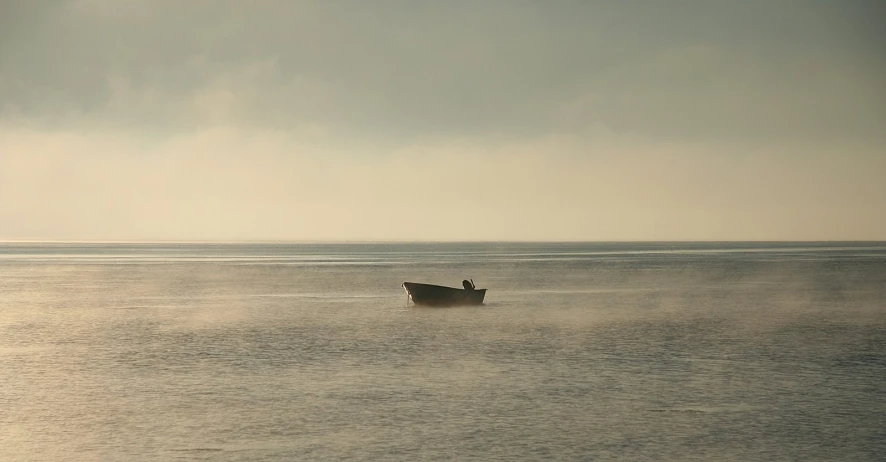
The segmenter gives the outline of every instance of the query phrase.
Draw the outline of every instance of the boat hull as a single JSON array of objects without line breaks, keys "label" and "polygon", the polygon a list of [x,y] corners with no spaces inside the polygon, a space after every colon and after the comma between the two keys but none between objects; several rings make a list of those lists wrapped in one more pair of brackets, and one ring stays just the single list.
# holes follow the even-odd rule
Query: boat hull
[{"label": "boat hull", "polygon": [[468,290],[428,284],[405,282],[402,285],[413,301],[417,305],[441,307],[446,306],[475,305],[481,305],[485,297],[486,289],[480,289]]}]

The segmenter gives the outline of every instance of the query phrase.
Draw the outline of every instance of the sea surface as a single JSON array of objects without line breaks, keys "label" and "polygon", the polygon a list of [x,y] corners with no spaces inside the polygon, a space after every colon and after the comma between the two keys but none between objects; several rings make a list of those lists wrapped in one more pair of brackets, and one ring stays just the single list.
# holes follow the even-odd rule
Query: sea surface
[{"label": "sea surface", "polygon": [[[754,243],[145,244],[0,243],[0,460],[245,460],[738,460],[886,460],[886,243]],[[400,283],[410,280],[458,287],[469,277],[488,291],[485,306],[425,309],[409,303]]]}]

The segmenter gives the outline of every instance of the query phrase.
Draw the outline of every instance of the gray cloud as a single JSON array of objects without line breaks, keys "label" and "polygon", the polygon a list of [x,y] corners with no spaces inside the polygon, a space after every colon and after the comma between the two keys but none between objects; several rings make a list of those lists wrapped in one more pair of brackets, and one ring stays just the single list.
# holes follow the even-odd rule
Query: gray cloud
[{"label": "gray cloud", "polygon": [[156,239],[884,239],[886,135],[886,62],[881,1],[789,1],[549,2],[491,0],[476,2],[386,1],[270,1],[6,0],[0,9],[0,238]]},{"label": "gray cloud", "polygon": [[666,2],[651,4],[575,2],[323,2],[129,1],[81,0],[65,2],[12,2],[15,30],[5,34],[0,61],[0,95],[5,115],[69,123],[87,120],[138,128],[150,126],[172,129],[215,123],[220,115],[194,111],[193,104],[214,97],[230,99],[225,117],[236,123],[283,128],[321,124],[346,134],[378,136],[521,135],[573,130],[600,123],[618,131],[675,139],[769,140],[823,135],[876,136],[884,120],[886,60],[874,41],[882,37],[868,16],[879,8],[875,2]]}]

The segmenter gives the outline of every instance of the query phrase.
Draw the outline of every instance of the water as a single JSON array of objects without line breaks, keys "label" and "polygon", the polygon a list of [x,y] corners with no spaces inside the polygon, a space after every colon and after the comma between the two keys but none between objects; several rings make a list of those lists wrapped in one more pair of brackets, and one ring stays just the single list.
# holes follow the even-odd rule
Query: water
[{"label": "water", "polygon": [[[606,460],[884,460],[886,448],[886,243],[482,244],[217,245],[203,244],[27,244],[0,244],[0,460]],[[408,307],[400,283],[407,280],[457,286],[464,277],[489,290],[485,306],[440,309]]]}]

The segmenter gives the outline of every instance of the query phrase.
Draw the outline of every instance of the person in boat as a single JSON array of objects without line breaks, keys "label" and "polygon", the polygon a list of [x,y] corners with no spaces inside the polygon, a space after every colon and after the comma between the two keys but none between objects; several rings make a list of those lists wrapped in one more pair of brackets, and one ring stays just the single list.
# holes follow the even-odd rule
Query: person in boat
[{"label": "person in boat", "polygon": [[471,291],[475,290],[475,287],[472,281],[467,280],[463,280],[463,286],[465,290]]}]

